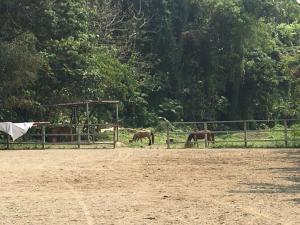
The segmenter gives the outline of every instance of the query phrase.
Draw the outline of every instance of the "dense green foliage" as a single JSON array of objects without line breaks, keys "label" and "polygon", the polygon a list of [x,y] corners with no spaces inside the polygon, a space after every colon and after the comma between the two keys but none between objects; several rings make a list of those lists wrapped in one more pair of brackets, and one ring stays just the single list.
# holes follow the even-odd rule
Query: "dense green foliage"
[{"label": "dense green foliage", "polygon": [[116,1],[112,0],[44,0],[0,0],[0,120],[9,120],[20,121],[41,119],[40,114],[45,110],[41,105],[91,99],[115,99],[121,101],[121,119],[124,124],[138,126],[155,125],[159,116],[173,121],[186,120],[192,121],[210,120],[300,118],[300,6],[296,1],[277,0],[151,0],[147,1],[133,0]]}]

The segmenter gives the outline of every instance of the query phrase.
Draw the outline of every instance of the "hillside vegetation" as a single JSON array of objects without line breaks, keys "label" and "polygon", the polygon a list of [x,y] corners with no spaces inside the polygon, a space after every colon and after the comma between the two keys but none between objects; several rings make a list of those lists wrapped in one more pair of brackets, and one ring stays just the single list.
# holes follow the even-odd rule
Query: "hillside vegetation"
[{"label": "hillside vegetation", "polygon": [[[146,1],[136,0],[61,0],[0,0],[0,121],[14,120],[12,121],[47,120],[58,123],[69,116],[70,112],[62,109],[46,110],[42,105],[92,99],[112,99],[121,101],[120,112],[121,122],[126,126],[156,126],[158,117],[164,117],[171,121],[185,121],[251,119],[300,118],[300,5],[294,0],[150,0]],[[99,107],[92,110],[91,117],[98,122],[111,120],[111,108]]]}]

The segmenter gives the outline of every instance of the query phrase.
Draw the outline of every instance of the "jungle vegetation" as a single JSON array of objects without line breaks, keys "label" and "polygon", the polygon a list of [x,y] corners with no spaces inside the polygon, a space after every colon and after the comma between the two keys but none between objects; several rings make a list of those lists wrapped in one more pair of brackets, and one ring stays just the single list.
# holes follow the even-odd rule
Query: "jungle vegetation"
[{"label": "jungle vegetation", "polygon": [[93,99],[121,100],[120,115],[122,123],[129,126],[155,126],[159,117],[164,117],[171,121],[204,121],[210,120],[300,118],[300,5],[294,0],[124,0],[0,0],[0,121],[18,121],[41,120],[41,111],[48,119],[59,121],[63,115],[55,113],[56,118],[42,105]]}]

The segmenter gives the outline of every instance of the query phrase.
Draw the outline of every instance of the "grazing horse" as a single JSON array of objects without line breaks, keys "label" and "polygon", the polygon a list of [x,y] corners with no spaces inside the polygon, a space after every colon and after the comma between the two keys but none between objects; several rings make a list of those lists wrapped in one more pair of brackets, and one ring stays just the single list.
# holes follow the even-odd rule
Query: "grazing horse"
[{"label": "grazing horse", "polygon": [[195,143],[198,139],[205,139],[205,134],[207,134],[207,138],[208,144],[208,146],[210,142],[214,143],[214,134],[209,130],[200,130],[202,131],[197,131],[190,133],[187,139],[185,146],[190,146],[189,143],[190,145],[192,138]]},{"label": "grazing horse", "polygon": [[143,131],[139,131],[134,134],[132,139],[128,141],[130,142],[128,143],[136,142],[140,140],[141,140],[141,143],[143,138],[148,138],[149,140],[149,147],[152,144],[154,144],[154,135],[152,131],[142,130]]}]

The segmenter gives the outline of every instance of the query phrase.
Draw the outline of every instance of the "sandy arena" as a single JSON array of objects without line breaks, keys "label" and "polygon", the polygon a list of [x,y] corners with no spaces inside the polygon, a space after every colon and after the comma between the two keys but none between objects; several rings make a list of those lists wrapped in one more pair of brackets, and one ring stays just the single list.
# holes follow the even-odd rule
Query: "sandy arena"
[{"label": "sandy arena", "polygon": [[17,151],[0,151],[0,171],[1,175],[0,198],[0,224],[6,225],[17,224],[43,224],[56,225],[69,224],[73,225],[124,224],[136,225],[149,224],[175,224],[216,225],[220,224],[237,225],[257,224],[266,225],[300,225],[300,149],[276,150],[179,150],[153,149],[128,149],[122,148],[115,150],[75,150]]}]

